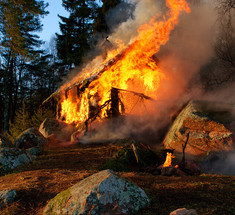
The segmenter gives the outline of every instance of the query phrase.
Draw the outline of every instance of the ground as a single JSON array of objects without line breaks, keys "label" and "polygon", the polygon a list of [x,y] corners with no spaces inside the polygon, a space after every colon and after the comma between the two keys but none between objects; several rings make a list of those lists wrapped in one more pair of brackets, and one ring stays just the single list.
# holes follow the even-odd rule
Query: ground
[{"label": "ground", "polygon": [[[18,192],[18,197],[17,201],[9,206],[0,208],[0,214],[8,214],[12,215],[16,214],[31,215],[42,214],[44,208],[48,201],[60,192],[66,189],[90,175],[99,171],[98,169],[106,162],[117,148],[106,144],[97,144],[95,145],[75,145],[67,147],[60,147],[46,148],[44,154],[42,155],[32,163],[19,169],[10,174],[0,177],[0,190],[5,189],[14,189]],[[234,214],[235,210],[235,176],[210,175],[204,174],[197,176],[175,177],[159,176],[155,176],[148,173],[138,172],[118,172],[121,176],[135,183],[143,189],[151,199],[151,203],[149,207],[139,213],[141,215],[167,215],[172,211],[179,208],[185,207],[189,209],[193,208],[197,211],[199,215],[212,215],[210,214],[227,215]]]}]

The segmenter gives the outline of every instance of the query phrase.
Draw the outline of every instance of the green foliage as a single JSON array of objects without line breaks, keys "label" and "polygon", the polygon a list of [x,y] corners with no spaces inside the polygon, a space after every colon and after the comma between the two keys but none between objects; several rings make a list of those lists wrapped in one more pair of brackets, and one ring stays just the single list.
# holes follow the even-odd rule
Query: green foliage
[{"label": "green foliage", "polygon": [[12,57],[18,54],[25,57],[30,57],[38,52],[32,49],[34,46],[38,47],[42,43],[38,40],[38,36],[33,32],[41,30],[40,16],[43,16],[47,14],[46,8],[48,4],[44,4],[44,1],[40,1],[32,0],[34,1],[23,0],[19,1],[9,0],[3,0],[0,2],[1,16],[0,22],[1,28],[1,32],[5,37],[3,43],[0,45],[8,49],[9,47]]},{"label": "green foliage", "polygon": [[29,112],[26,108],[24,103],[23,106],[23,107],[18,109],[18,110],[16,113],[16,115],[14,123],[10,123],[10,130],[9,128],[10,134],[8,136],[12,141],[20,134],[24,131],[29,128],[35,127],[38,128],[43,121],[47,118],[54,118],[54,113],[50,110],[45,110],[39,109],[36,111],[34,113],[32,117],[31,118]]},{"label": "green foliage", "polygon": [[55,117],[55,113],[54,115],[53,111],[49,110],[46,110],[38,109],[34,114],[32,117],[31,122],[31,127],[39,127],[42,122],[47,118],[53,118]]},{"label": "green foliage", "polygon": [[17,113],[16,111],[15,121],[14,123],[10,123],[10,127],[9,130],[10,134],[9,137],[12,141],[21,133],[25,130],[31,127],[31,121],[29,113],[26,108],[24,101],[23,103],[23,107],[18,109]]},{"label": "green foliage", "polygon": [[100,170],[109,169],[111,169],[115,171],[124,171],[124,172],[128,171],[132,171],[135,169],[146,167],[149,165],[152,165],[158,163],[158,157],[153,151],[149,150],[145,150],[137,149],[138,154],[140,159],[140,163],[138,167],[138,165],[133,151],[130,147],[129,149],[121,149],[115,153],[111,159],[104,165],[102,166]]}]

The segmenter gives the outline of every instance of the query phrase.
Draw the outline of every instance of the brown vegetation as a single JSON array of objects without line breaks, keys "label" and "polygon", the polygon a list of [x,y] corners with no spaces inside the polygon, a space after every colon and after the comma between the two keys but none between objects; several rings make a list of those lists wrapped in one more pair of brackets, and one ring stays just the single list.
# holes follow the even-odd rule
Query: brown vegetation
[{"label": "brown vegetation", "polygon": [[[119,149],[115,146],[100,144],[94,145],[74,145],[66,147],[49,148],[45,149],[45,153],[32,163],[17,170],[17,172],[4,176],[0,178],[0,189],[14,189],[18,192],[17,201],[10,206],[1,208],[0,214],[32,214],[42,214],[43,209],[49,200],[57,194],[97,171],[110,157],[110,156]],[[135,183],[146,191],[151,200],[151,205],[146,209],[140,212],[140,214],[159,214],[165,215],[178,208],[184,207],[188,208],[194,208],[198,214],[204,215],[215,214],[233,214],[234,210],[235,182],[235,177],[230,176],[208,175],[177,177],[154,176],[148,173],[132,172],[119,172],[120,175]]]}]

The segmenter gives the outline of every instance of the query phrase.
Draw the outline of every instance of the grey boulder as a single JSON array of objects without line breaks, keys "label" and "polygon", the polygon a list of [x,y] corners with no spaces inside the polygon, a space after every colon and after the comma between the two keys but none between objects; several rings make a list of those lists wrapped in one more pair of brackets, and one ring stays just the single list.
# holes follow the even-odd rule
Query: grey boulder
[{"label": "grey boulder", "polygon": [[46,144],[46,140],[43,136],[38,130],[37,128],[29,128],[23,132],[16,138],[14,142],[15,142],[16,147],[26,149],[39,146],[42,146]]},{"label": "grey boulder", "polygon": [[14,142],[15,142],[16,147],[20,148],[21,149],[31,149],[30,151],[34,152],[37,151],[37,154],[32,154],[34,155],[38,155],[42,153],[43,151],[43,147],[46,143],[47,142],[45,138],[43,136],[38,130],[39,129],[33,128],[31,128],[26,130],[17,137]]},{"label": "grey boulder", "polygon": [[31,162],[31,159],[32,160],[30,155],[24,151],[20,149],[16,148],[8,148],[4,149],[0,149],[0,164],[5,171],[11,170],[16,168],[27,163]]},{"label": "grey boulder", "polygon": [[144,208],[149,205],[150,201],[149,199],[143,190],[134,184],[120,177],[114,172],[110,170],[103,170],[81,181],[70,188],[60,193],[49,202],[44,211],[44,215],[47,214],[83,214],[81,215],[92,214],[96,215],[103,214],[111,214],[115,215],[120,214],[136,214],[140,209]]},{"label": "grey boulder", "polygon": [[42,123],[39,128],[39,130],[43,135],[46,138],[50,137],[52,134],[55,138],[55,139],[63,141],[70,141],[71,137],[72,134],[76,131],[76,127],[72,125],[66,123],[59,120],[54,119],[50,118],[46,118]]}]

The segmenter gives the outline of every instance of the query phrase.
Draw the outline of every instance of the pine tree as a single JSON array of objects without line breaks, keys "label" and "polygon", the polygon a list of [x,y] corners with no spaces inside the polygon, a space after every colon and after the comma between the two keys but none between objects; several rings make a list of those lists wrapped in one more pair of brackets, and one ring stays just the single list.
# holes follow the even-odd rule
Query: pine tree
[{"label": "pine tree", "polygon": [[42,43],[39,38],[34,32],[41,30],[40,18],[47,14],[45,10],[47,4],[44,4],[44,1],[30,0],[0,0],[0,32],[1,36],[0,45],[1,51],[0,55],[3,62],[1,68],[4,73],[4,101],[5,105],[4,112],[4,129],[7,133],[9,129],[9,119],[13,120],[15,108],[16,104],[12,104],[17,101],[18,89],[18,84],[15,82],[22,81],[16,77],[20,77],[22,72],[23,66],[27,60],[34,58],[40,54],[39,47]]},{"label": "pine tree", "polygon": [[92,27],[93,22],[96,15],[98,4],[93,0],[63,0],[63,6],[70,14],[68,18],[60,16],[61,21],[60,26],[61,34],[56,34],[57,38],[57,46],[58,56],[62,61],[62,63],[68,65],[69,69],[74,65],[80,65],[83,57],[90,47],[90,40],[93,32]]},{"label": "pine tree", "polygon": [[20,107],[16,113],[15,121],[14,123],[10,123],[9,130],[10,136],[9,136],[11,140],[13,140],[21,133],[25,130],[31,127],[31,121],[29,113],[27,109],[26,108],[25,102],[23,102],[23,106],[21,108]]}]

